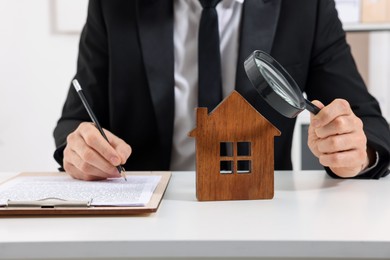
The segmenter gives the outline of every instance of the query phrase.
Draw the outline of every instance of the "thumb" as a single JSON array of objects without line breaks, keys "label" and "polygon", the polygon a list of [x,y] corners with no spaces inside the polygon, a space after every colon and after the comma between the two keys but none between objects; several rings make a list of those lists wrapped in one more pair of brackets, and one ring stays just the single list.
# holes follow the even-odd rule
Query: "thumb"
[{"label": "thumb", "polygon": [[[311,113],[310,114],[310,126],[317,127],[318,127],[320,122],[316,118],[317,115],[315,115]],[[313,100],[312,102],[311,100],[311,103],[318,107],[320,109],[324,108],[325,107],[323,103],[317,100]]]},{"label": "thumb", "polygon": [[314,100],[310,102],[312,103],[318,107],[319,108],[321,109],[326,106],[321,102],[318,100]]},{"label": "thumb", "polygon": [[[308,146],[312,153],[319,159],[320,153],[318,149],[318,143],[319,139],[315,131],[315,129],[320,123],[318,119],[316,119],[316,116],[318,116],[311,113],[310,114],[310,123],[308,131]],[[320,101],[316,100],[312,101],[312,103],[319,108],[322,109],[324,106]]]}]

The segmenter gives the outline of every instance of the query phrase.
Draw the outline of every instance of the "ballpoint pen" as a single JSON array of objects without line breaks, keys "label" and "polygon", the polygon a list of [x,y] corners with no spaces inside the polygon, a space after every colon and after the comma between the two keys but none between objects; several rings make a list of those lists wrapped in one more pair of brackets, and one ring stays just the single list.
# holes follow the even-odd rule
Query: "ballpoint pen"
[{"label": "ballpoint pen", "polygon": [[[88,103],[86,98],[80,85],[77,79],[73,79],[72,83],[82,102],[84,106],[92,120],[94,124],[104,138],[109,144],[109,141],[103,130],[100,125],[96,117]],[[117,169],[123,178],[127,181],[127,179],[125,174],[125,170],[122,165],[119,165],[115,167],[117,168]]]}]

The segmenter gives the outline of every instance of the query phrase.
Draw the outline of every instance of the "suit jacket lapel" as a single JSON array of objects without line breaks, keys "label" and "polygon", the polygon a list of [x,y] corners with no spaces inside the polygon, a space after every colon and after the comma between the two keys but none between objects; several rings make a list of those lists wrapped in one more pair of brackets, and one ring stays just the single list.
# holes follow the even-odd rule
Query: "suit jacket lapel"
[{"label": "suit jacket lapel", "polygon": [[236,87],[238,91],[245,92],[253,88],[246,75],[243,64],[246,58],[255,50],[261,50],[270,53],[271,50],[279,16],[281,0],[246,0],[244,3],[242,16],[241,27],[240,45],[236,75]]},{"label": "suit jacket lapel", "polygon": [[169,164],[172,140],[174,111],[174,64],[173,41],[173,0],[166,0],[162,1],[152,0],[140,0],[138,3],[138,22],[140,38],[140,42],[142,47],[142,54],[144,58],[144,63],[150,90],[151,97],[153,102],[158,126],[164,154]]},{"label": "suit jacket lapel", "polygon": [[241,27],[240,47],[239,51],[236,75],[236,90],[265,117],[278,128],[280,128],[280,124],[284,121],[281,115],[267,104],[261,97],[256,90],[251,84],[246,74],[244,67],[244,60],[255,50],[261,50],[270,53],[271,51],[279,17],[280,8],[282,0],[245,0],[243,8]]}]

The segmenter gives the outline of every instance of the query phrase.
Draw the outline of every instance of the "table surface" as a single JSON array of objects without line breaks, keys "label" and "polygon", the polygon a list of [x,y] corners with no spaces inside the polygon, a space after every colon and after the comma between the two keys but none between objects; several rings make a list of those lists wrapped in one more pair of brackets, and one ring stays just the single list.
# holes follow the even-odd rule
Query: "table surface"
[{"label": "table surface", "polygon": [[[300,172],[278,171],[275,174],[275,197],[271,200],[197,202],[195,195],[195,174],[191,172],[173,172],[168,188],[157,212],[149,215],[108,217],[18,217],[0,218],[0,259],[61,259],[104,258],[108,259],[138,257],[217,257],[300,258],[309,257],[336,258],[347,257],[352,258],[383,259],[390,258],[390,177],[379,180],[342,180],[332,179],[322,171],[304,171]],[[0,181],[6,180],[17,173],[0,173]]]}]

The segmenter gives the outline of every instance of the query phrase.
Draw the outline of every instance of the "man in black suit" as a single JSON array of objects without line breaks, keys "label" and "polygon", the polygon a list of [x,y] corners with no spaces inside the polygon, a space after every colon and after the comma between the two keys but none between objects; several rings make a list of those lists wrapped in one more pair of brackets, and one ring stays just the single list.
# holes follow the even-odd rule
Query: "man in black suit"
[{"label": "man in black suit", "polygon": [[[111,144],[107,143],[91,123],[88,115],[74,89],[70,88],[62,113],[54,133],[57,148],[54,157],[71,176],[78,179],[91,180],[120,176],[114,166],[124,163],[127,170],[193,170],[195,162],[193,142],[185,135],[193,128],[197,91],[197,31],[201,9],[198,0],[148,0],[128,1],[124,0],[108,1],[90,0],[87,21],[81,36],[77,72],[75,77],[79,80],[96,115],[108,136]],[[270,54],[283,65],[310,99],[322,109],[316,116],[312,116],[309,131],[309,147],[332,177],[380,178],[387,175],[390,158],[390,134],[386,120],[382,117],[378,103],[368,92],[357,70],[332,0],[224,0],[217,5],[220,25],[223,88],[225,96],[234,88],[282,132],[282,136],[275,139],[275,170],[292,170],[291,147],[295,119],[285,118],[266,104],[251,85],[244,71],[243,62],[254,50],[262,50]]]}]

